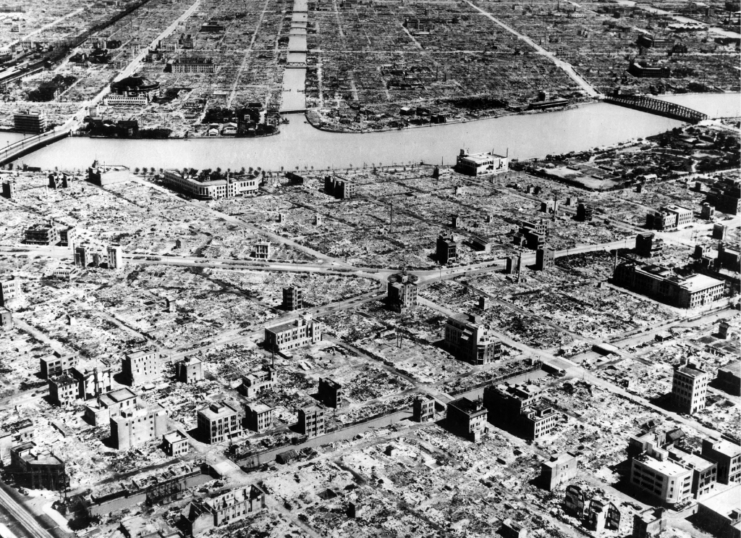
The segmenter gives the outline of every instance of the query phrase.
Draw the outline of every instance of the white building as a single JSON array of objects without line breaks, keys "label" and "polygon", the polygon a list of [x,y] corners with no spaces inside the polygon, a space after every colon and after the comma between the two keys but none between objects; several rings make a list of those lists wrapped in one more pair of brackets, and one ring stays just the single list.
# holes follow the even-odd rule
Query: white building
[{"label": "white building", "polygon": [[465,150],[461,150],[457,158],[456,166],[456,170],[461,173],[473,176],[506,173],[509,169],[509,163],[507,157],[495,154],[491,152],[487,153],[470,153]]}]

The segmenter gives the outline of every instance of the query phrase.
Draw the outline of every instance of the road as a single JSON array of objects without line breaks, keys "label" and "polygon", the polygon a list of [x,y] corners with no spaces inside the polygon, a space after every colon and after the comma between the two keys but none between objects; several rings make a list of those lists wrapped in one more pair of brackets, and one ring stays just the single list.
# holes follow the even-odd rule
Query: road
[{"label": "road", "polygon": [[507,31],[515,35],[521,40],[528,44],[540,54],[546,57],[559,67],[591,97],[598,98],[601,94],[584,79],[578,75],[570,64],[557,58],[554,54],[548,51],[536,43],[529,37],[517,31],[499,20],[491,14],[480,8],[470,1],[466,0],[469,5]]},{"label": "road", "polygon": [[0,503],[30,534],[36,538],[54,538],[50,533],[41,527],[34,517],[30,514],[9,495],[4,489],[8,487],[0,483]]}]

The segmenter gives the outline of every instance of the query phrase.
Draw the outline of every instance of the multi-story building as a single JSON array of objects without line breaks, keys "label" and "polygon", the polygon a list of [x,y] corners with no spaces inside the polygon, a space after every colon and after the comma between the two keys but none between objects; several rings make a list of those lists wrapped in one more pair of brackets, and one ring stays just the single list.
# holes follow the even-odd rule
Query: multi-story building
[{"label": "multi-story building", "polygon": [[304,314],[297,319],[274,326],[265,328],[265,348],[282,353],[283,352],[302,347],[308,344],[316,344],[321,338],[321,334],[317,323],[315,323],[310,314]]},{"label": "multi-story building", "polygon": [[259,242],[254,244],[253,250],[253,254],[254,258],[262,260],[266,260],[270,259],[271,255],[271,242]]},{"label": "multi-story building", "polygon": [[10,200],[16,200],[16,195],[17,191],[16,187],[16,183],[14,179],[10,179],[7,181],[2,181],[2,196]]},{"label": "multi-story building", "polygon": [[492,363],[500,359],[502,350],[501,342],[488,339],[486,330],[479,316],[468,314],[461,314],[448,318],[445,328],[444,339],[445,345],[450,352],[460,360],[476,365]]},{"label": "multi-story building", "polygon": [[18,278],[11,275],[2,275],[0,278],[0,306],[7,308],[12,307],[21,297],[22,290],[21,289],[21,280]]},{"label": "multi-story building", "polygon": [[539,247],[536,251],[536,270],[545,270],[553,266],[555,261],[555,253],[553,249],[548,247],[544,244],[545,245]]},{"label": "multi-story building", "polygon": [[670,460],[666,451],[655,447],[651,447],[648,451],[632,459],[631,464],[630,483],[641,491],[665,505],[676,506],[692,499],[692,482],[693,474],[692,469],[684,467],[679,463]]},{"label": "multi-story building", "polygon": [[75,362],[71,355],[66,355],[60,356],[54,355],[50,355],[47,357],[42,357],[40,361],[41,372],[41,376],[45,379],[61,375],[71,368]]},{"label": "multi-story building", "polygon": [[44,133],[47,129],[47,117],[41,112],[22,112],[14,115],[14,130],[18,132],[36,134]]},{"label": "multi-story building", "polygon": [[175,59],[171,64],[173,73],[206,73],[211,74],[215,73],[217,67],[212,58],[188,57]]},{"label": "multi-story building", "polygon": [[434,420],[435,416],[435,399],[428,395],[417,395],[413,402],[413,419],[418,422],[425,422]]},{"label": "multi-story building", "polygon": [[51,401],[57,405],[62,406],[70,405],[78,398],[78,384],[76,380],[66,373],[62,374],[62,375],[48,379],[49,392]]},{"label": "multi-story building", "polygon": [[76,267],[86,268],[91,262],[91,257],[89,254],[87,246],[83,245],[74,248],[74,263]]},{"label": "multi-story building", "polygon": [[525,244],[529,249],[537,250],[539,246],[544,246],[550,229],[551,221],[541,219],[538,221],[521,221],[519,229],[513,239],[513,243],[520,245]]},{"label": "multi-story building", "polygon": [[505,173],[509,171],[509,164],[508,157],[495,154],[491,152],[487,153],[469,153],[468,151],[461,149],[456,161],[456,170],[461,173],[474,176]]},{"label": "multi-story building", "polygon": [[138,404],[110,417],[111,439],[114,447],[120,450],[125,450],[161,438],[167,431],[167,415],[164,409],[159,405],[146,406]]},{"label": "multi-story building", "polygon": [[680,308],[693,308],[710,303],[722,297],[725,291],[725,286],[724,282],[702,274],[697,274],[686,277],[675,275],[671,269],[655,265],[648,265],[640,266],[631,260],[617,264],[613,274],[614,283]]},{"label": "multi-story building", "polygon": [[197,536],[217,527],[238,522],[261,510],[265,507],[265,495],[260,489],[254,486],[245,486],[213,497],[207,500],[197,499],[188,504],[181,514],[184,528],[193,536]]},{"label": "multi-story building", "polygon": [[163,450],[168,456],[173,457],[180,456],[188,453],[190,449],[190,446],[185,435],[179,431],[176,430],[163,435]]},{"label": "multi-story building", "polygon": [[688,363],[675,366],[674,370],[672,388],[672,400],[675,408],[680,412],[689,414],[693,414],[705,408],[707,395],[707,389],[710,379],[709,374],[703,370]]},{"label": "multi-story building", "polygon": [[739,538],[741,534],[741,485],[736,485],[730,488],[726,489],[707,499],[698,503],[696,513],[693,517],[693,524],[713,536],[721,538]]},{"label": "multi-story building", "polygon": [[155,350],[141,350],[127,354],[122,360],[122,374],[127,383],[133,386],[150,383],[160,377],[162,372],[162,365],[159,352]]},{"label": "multi-story building", "polygon": [[139,399],[136,393],[127,388],[123,388],[98,396],[97,401],[86,404],[85,415],[84,415],[88,422],[95,426],[101,426],[110,423],[110,418],[119,415],[122,411],[133,410],[139,405]]},{"label": "multi-story building", "polygon": [[196,199],[209,200],[234,197],[256,192],[259,188],[259,181],[257,177],[249,176],[233,176],[227,173],[225,178],[213,179],[211,175],[193,170],[165,170],[163,180],[164,184],[175,190],[179,191]]},{"label": "multi-story building", "polygon": [[341,407],[344,394],[343,393],[342,386],[337,382],[328,378],[319,378],[318,398],[325,406],[333,408]]},{"label": "multi-story building", "polygon": [[668,519],[666,516],[667,510],[661,507],[657,508],[651,507],[642,512],[633,514],[633,530],[630,538],[654,538],[661,535],[662,532],[668,528]]},{"label": "multi-story building", "polygon": [[537,441],[546,436],[550,435],[557,427],[559,414],[542,399],[542,393],[537,386],[529,384],[505,384],[487,386],[484,391],[484,405],[489,411],[489,421],[496,425],[510,430],[530,440]]},{"label": "multi-story building", "polygon": [[104,99],[105,106],[126,106],[130,107],[137,106],[146,106],[149,102],[149,98],[145,95],[125,95],[109,94]]},{"label": "multi-story building", "polygon": [[669,450],[669,459],[678,463],[684,467],[692,470],[693,475],[691,492],[696,500],[712,492],[717,479],[717,464],[704,458],[697,454],[676,448],[673,448]]},{"label": "multi-story building", "polygon": [[346,199],[354,197],[355,193],[355,184],[344,178],[337,176],[325,176],[325,185],[324,192],[339,199]]},{"label": "multi-story building", "polygon": [[243,429],[242,425],[243,417],[242,413],[237,405],[226,402],[214,403],[205,408],[197,412],[197,427],[199,435],[204,441],[210,444],[218,443],[231,438],[241,435]]},{"label": "multi-story building", "polygon": [[436,247],[436,259],[439,264],[447,264],[453,261],[456,261],[458,256],[457,252],[458,246],[452,235],[450,236],[441,235],[437,238]]},{"label": "multi-story building", "polygon": [[593,218],[593,207],[589,204],[579,203],[577,207],[576,216],[576,221],[591,221]]},{"label": "multi-story building", "polygon": [[115,96],[132,97],[144,97],[149,101],[159,92],[160,86],[158,82],[149,80],[149,79],[139,74],[135,74],[114,82],[110,84],[110,93]]},{"label": "multi-story building", "polygon": [[176,368],[176,375],[179,382],[186,383],[194,383],[200,380],[204,379],[203,366],[201,361],[194,357],[189,357],[177,363]]},{"label": "multi-story building", "polygon": [[635,251],[639,256],[651,258],[653,257],[660,256],[663,252],[663,245],[664,247],[663,239],[655,237],[655,234],[651,233],[642,233],[637,235],[636,240],[636,246]]},{"label": "multi-story building", "polygon": [[[732,395],[741,396],[741,360],[736,360],[723,367],[718,369],[715,382],[717,387]],[[728,323],[725,326],[727,331]]]},{"label": "multi-story building", "polygon": [[116,271],[120,271],[124,268],[123,249],[120,245],[109,245],[107,249],[108,259],[108,268]]},{"label": "multi-story building", "polygon": [[71,375],[78,383],[78,398],[85,399],[93,398],[111,391],[113,380],[113,373],[110,367],[99,365],[90,366],[86,365],[81,365],[76,367],[72,367],[69,371]]},{"label": "multi-story building", "polygon": [[66,490],[69,486],[69,478],[66,472],[66,463],[51,452],[39,448],[32,442],[25,442],[10,449],[11,464],[8,471],[13,477],[17,485],[33,489]]},{"label": "multi-story building", "polygon": [[711,195],[710,199],[717,211],[724,213],[735,215],[741,213],[741,182],[737,179],[725,179],[720,181],[718,186]]},{"label": "multi-story building", "polygon": [[650,229],[654,229],[662,231],[672,231],[676,230],[681,226],[692,223],[694,214],[692,210],[671,204],[661,208],[660,210],[647,215],[646,226]]},{"label": "multi-story building", "polygon": [[13,327],[13,317],[12,312],[8,309],[4,307],[0,307],[0,331],[4,331],[9,330]]},{"label": "multi-story building", "polygon": [[706,459],[717,463],[717,481],[725,485],[731,482],[741,483],[741,446],[724,439],[718,440],[713,440],[705,439],[702,443],[702,456]]},{"label": "multi-story building", "polygon": [[303,434],[311,438],[323,435],[326,433],[325,410],[315,405],[310,406],[299,409],[298,414],[298,431]]},{"label": "multi-story building", "polygon": [[258,370],[256,370],[242,377],[242,383],[239,387],[239,392],[250,399],[272,390],[278,382],[278,376],[276,370],[268,366]]},{"label": "multi-story building", "polygon": [[273,409],[265,404],[259,403],[250,403],[245,405],[245,415],[247,427],[251,430],[261,433],[271,428],[273,424]]},{"label": "multi-story building", "polygon": [[417,307],[418,297],[417,276],[404,273],[392,274],[388,279],[386,304],[394,311],[400,312]]},{"label": "multi-story building", "polygon": [[464,397],[449,402],[447,406],[446,424],[451,431],[473,441],[478,441],[486,429],[487,416],[488,412],[482,403],[481,399],[473,400]]},{"label": "multi-story building", "polygon": [[24,231],[24,242],[27,244],[35,244],[48,246],[55,245],[59,242],[59,234],[57,229],[53,224],[45,223],[36,223]]},{"label": "multi-story building", "polygon": [[287,288],[283,288],[282,293],[282,307],[284,310],[291,311],[300,310],[303,306],[303,292],[300,288],[294,287],[289,287]]},{"label": "multi-story building", "polygon": [[577,469],[578,460],[576,455],[567,452],[553,456],[547,461],[541,463],[541,482],[550,492],[559,486],[575,478],[577,474]]}]

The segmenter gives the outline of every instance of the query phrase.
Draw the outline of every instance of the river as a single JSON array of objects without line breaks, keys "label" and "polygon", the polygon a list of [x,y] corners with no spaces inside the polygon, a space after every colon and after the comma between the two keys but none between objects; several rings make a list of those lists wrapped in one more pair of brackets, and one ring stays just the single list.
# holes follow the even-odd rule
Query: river
[{"label": "river", "polygon": [[[220,138],[181,140],[126,140],[77,137],[65,139],[22,158],[23,163],[44,168],[84,169],[96,159],[107,164],[119,164],[131,167],[226,168],[259,167],[272,170],[310,167],[319,168],[419,162],[452,164],[459,150],[509,152],[510,157],[523,159],[592,148],[656,134],[680,125],[679,121],[603,103],[595,103],[564,111],[489,119],[471,122],[366,134],[345,134],[320,131],[306,123],[303,114],[289,114],[290,124],[282,126],[280,135],[255,139]],[[671,95],[664,98],[715,115],[729,116],[741,114],[738,94]]]}]

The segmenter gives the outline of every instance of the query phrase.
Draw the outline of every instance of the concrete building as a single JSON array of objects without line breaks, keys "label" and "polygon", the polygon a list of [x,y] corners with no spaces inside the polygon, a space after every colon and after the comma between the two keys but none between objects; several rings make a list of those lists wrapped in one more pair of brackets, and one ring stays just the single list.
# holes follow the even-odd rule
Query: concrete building
[{"label": "concrete building", "polygon": [[271,242],[259,242],[254,245],[253,250],[253,257],[257,259],[264,260],[270,259],[271,255]]},{"label": "concrete building", "polygon": [[11,329],[14,325],[13,320],[13,316],[11,311],[4,307],[0,307],[0,331],[6,331]]},{"label": "concrete building", "polygon": [[495,154],[491,152],[487,153],[469,153],[468,151],[461,149],[456,161],[456,171],[465,174],[473,176],[496,174],[505,173],[509,171],[509,162],[508,157]]},{"label": "concrete building", "polygon": [[593,218],[593,207],[589,204],[579,203],[577,207],[576,216],[576,220],[584,222],[585,221],[591,221]]},{"label": "concrete building", "polygon": [[480,398],[474,401],[464,397],[449,402],[447,408],[446,423],[451,432],[476,442],[480,440],[482,434],[485,432],[488,412]]},{"label": "concrete building", "polygon": [[45,379],[61,375],[69,370],[74,365],[75,361],[72,356],[66,355],[63,356],[51,355],[50,356],[44,357],[40,359],[40,365],[41,377]]},{"label": "concrete building", "polygon": [[522,270],[522,256],[518,254],[514,255],[511,255],[506,258],[505,274],[519,274]]},{"label": "concrete building", "polygon": [[522,221],[518,230],[513,239],[513,243],[517,245],[525,245],[530,249],[537,250],[539,246],[544,246],[549,232],[552,225],[552,221],[544,220],[538,221]]},{"label": "concrete building", "polygon": [[490,385],[485,388],[483,399],[485,407],[489,410],[489,420],[492,424],[509,430],[529,440],[537,441],[553,433],[557,426],[559,414],[549,405],[543,401],[541,391],[537,386],[530,384],[515,384],[506,383],[498,385]]},{"label": "concrete building", "polygon": [[92,260],[88,249],[85,245],[81,245],[74,248],[74,263],[76,267],[86,268],[90,264]]},{"label": "concrete building", "polygon": [[458,246],[452,235],[450,236],[441,235],[437,237],[436,248],[436,259],[439,264],[447,264],[451,262],[456,261],[458,256],[457,252]]},{"label": "concrete building", "polygon": [[702,457],[711,461],[717,463],[717,481],[723,484],[727,484],[731,482],[741,483],[741,446],[724,439],[718,440],[711,440],[705,439],[702,443]]},{"label": "concrete building", "polygon": [[238,406],[225,402],[213,403],[206,408],[198,411],[197,418],[197,422],[198,434],[205,442],[210,444],[219,443],[225,440],[241,435],[243,428],[242,426],[243,418],[242,414]]},{"label": "concrete building", "polygon": [[326,433],[326,429],[325,410],[315,405],[310,406],[299,409],[298,414],[298,423],[297,428],[299,432],[311,438],[323,435]]},{"label": "concrete building", "polygon": [[254,398],[260,395],[273,390],[278,381],[278,376],[277,371],[273,368],[268,366],[258,370],[256,370],[242,377],[242,383],[239,387],[239,392],[249,398]]},{"label": "concrete building", "polygon": [[337,408],[342,406],[343,393],[342,386],[334,380],[327,378],[319,378],[318,398],[326,407]]},{"label": "concrete building", "polygon": [[654,233],[642,233],[637,235],[636,240],[636,246],[635,251],[639,256],[651,258],[653,257],[660,256],[663,252],[664,243],[662,238],[656,238]]},{"label": "concrete building", "polygon": [[511,517],[503,520],[500,528],[498,532],[502,538],[527,538],[528,534],[527,528],[520,523],[512,521]]},{"label": "concrete building", "polygon": [[664,505],[672,507],[686,502],[692,499],[692,481],[693,471],[670,459],[667,451],[653,446],[644,453],[632,459],[631,463],[630,482],[636,488]]},{"label": "concrete building", "polygon": [[741,213],[741,182],[737,179],[724,178],[719,183],[718,187],[713,189],[710,199],[718,212],[734,215]]},{"label": "concrete building", "polygon": [[139,403],[139,399],[136,393],[127,388],[123,388],[109,393],[100,395],[95,402],[89,403],[86,406],[84,415],[87,421],[95,426],[102,426],[110,423],[110,418],[119,414],[123,411],[135,409]]},{"label": "concrete building", "polygon": [[0,307],[10,308],[14,306],[22,297],[21,283],[20,279],[11,275],[3,275],[0,279]]},{"label": "concrete building", "polygon": [[693,308],[714,302],[722,297],[725,291],[725,286],[724,282],[702,274],[697,274],[686,277],[675,275],[671,269],[655,265],[647,265],[639,266],[635,261],[626,261],[617,265],[613,274],[614,283],[679,308]]},{"label": "concrete building", "polygon": [[116,271],[120,271],[124,268],[123,249],[120,245],[110,245],[107,247],[108,263],[108,268]]},{"label": "concrete building", "polygon": [[14,114],[14,130],[18,132],[34,134],[40,134],[46,132],[47,128],[47,120],[46,115],[42,112],[22,112],[20,113]]},{"label": "concrete building", "polygon": [[425,422],[434,420],[435,416],[435,399],[428,395],[417,395],[413,402],[413,420],[420,422]]},{"label": "concrete building", "polygon": [[633,528],[631,538],[657,538],[662,532],[668,528],[668,521],[665,508],[658,508],[650,507],[642,512],[634,514],[633,519]]},{"label": "concrete building", "polygon": [[25,442],[10,449],[10,462],[9,473],[14,479],[17,486],[33,489],[46,489],[58,491],[66,490],[69,486],[69,478],[66,472],[66,463],[51,452],[38,448],[34,442]]},{"label": "concrete building", "polygon": [[66,373],[59,376],[48,379],[48,383],[50,398],[53,403],[60,406],[72,405],[78,396],[78,384],[76,380],[68,374]]},{"label": "concrete building", "polygon": [[412,275],[404,273],[392,274],[388,279],[386,304],[389,308],[397,312],[402,312],[416,307],[418,303],[418,291],[417,282],[419,279],[416,275]]},{"label": "concrete building", "polygon": [[55,245],[60,242],[59,233],[57,229],[54,225],[46,223],[36,223],[24,231],[24,242],[27,244],[33,244],[49,246]]},{"label": "concrete building", "polygon": [[541,463],[541,472],[540,476],[541,482],[546,489],[552,491],[561,485],[575,478],[578,470],[577,466],[578,462],[576,455],[567,452],[561,454],[552,456],[549,460]]},{"label": "concrete building", "polygon": [[692,223],[694,219],[693,210],[671,204],[661,208],[660,210],[647,215],[646,226],[650,229],[655,229],[661,231],[672,231],[676,230],[680,227]]},{"label": "concrete building", "polygon": [[737,396],[741,396],[741,360],[736,360],[719,369],[718,368],[715,385],[729,394]]},{"label": "concrete building", "polygon": [[2,182],[2,196],[11,201],[16,200],[16,196],[17,192],[16,183],[14,179],[10,179]]},{"label": "concrete building", "polygon": [[712,234],[712,239],[718,240],[722,241],[726,239],[727,234],[728,230],[728,226],[721,224],[714,224]]},{"label": "concrete building", "polygon": [[160,405],[144,406],[139,403],[132,407],[121,411],[116,415],[110,417],[111,439],[114,447],[120,450],[127,450],[153,440],[160,439],[167,431],[167,415],[165,411]]},{"label": "concrete building", "polygon": [[479,316],[468,314],[460,314],[453,317],[448,318],[445,328],[444,341],[446,347],[457,359],[476,365],[491,363],[501,359],[502,346],[501,342],[488,339],[486,330]]},{"label": "concrete building", "polygon": [[194,383],[204,379],[203,366],[201,361],[194,357],[189,357],[176,364],[176,374],[177,380],[183,383]]},{"label": "concrete building", "polygon": [[739,538],[741,534],[741,484],[733,487],[725,490],[710,498],[698,503],[695,519],[699,527],[717,538]]},{"label": "concrete building", "polygon": [[717,464],[704,458],[698,454],[677,448],[669,448],[669,459],[678,463],[686,468],[691,469],[693,474],[691,491],[696,500],[707,495],[713,491],[717,478]]},{"label": "concrete building", "polygon": [[122,375],[128,384],[135,386],[152,382],[160,377],[162,373],[162,365],[159,352],[152,350],[140,350],[126,355],[122,360]]},{"label": "concrete building", "polygon": [[553,249],[549,248],[545,245],[543,245],[536,250],[536,270],[542,271],[547,269],[553,266],[555,262],[555,253]]},{"label": "concrete building", "polygon": [[289,287],[287,288],[283,288],[282,293],[283,298],[281,307],[287,311],[293,311],[303,309],[303,292],[300,288],[294,287]]},{"label": "concrete building", "polygon": [[211,200],[241,196],[254,193],[259,190],[259,181],[257,177],[247,176],[234,176],[228,173],[225,178],[213,179],[204,172],[193,170],[171,170],[164,171],[163,183],[174,190],[181,192],[196,199]]},{"label": "concrete building", "polygon": [[266,431],[272,427],[273,423],[273,409],[265,404],[259,403],[250,403],[245,405],[245,415],[247,428],[256,432],[261,433]]},{"label": "concrete building", "polygon": [[325,180],[324,189],[325,193],[330,195],[338,199],[348,199],[354,197],[355,193],[355,184],[344,178],[337,176],[325,176]]},{"label": "concrete building", "polygon": [[201,73],[212,74],[216,72],[217,67],[212,58],[188,57],[175,59],[171,64],[172,72],[175,73]]},{"label": "concrete building", "polygon": [[672,401],[675,408],[682,413],[693,414],[705,408],[707,395],[707,389],[710,379],[708,373],[699,368],[688,363],[674,367],[672,390]]},{"label": "concrete building", "polygon": [[247,486],[222,493],[207,500],[198,499],[189,503],[181,513],[181,518],[186,531],[193,536],[198,536],[217,527],[238,522],[265,508],[265,495],[260,489],[254,486]]},{"label": "concrete building", "polygon": [[111,368],[100,364],[95,365],[80,365],[70,368],[69,373],[78,382],[78,397],[85,400],[96,397],[103,394],[111,391],[113,382],[113,373]]},{"label": "concrete building", "polygon": [[163,435],[163,449],[166,454],[171,457],[181,456],[188,453],[190,449],[190,446],[185,435],[179,431],[176,430]]},{"label": "concrete building", "polygon": [[265,328],[265,348],[268,350],[276,351],[281,353],[304,346],[308,344],[315,344],[321,339],[321,335],[318,325],[315,323],[310,314],[304,314],[297,319],[274,326]]}]

